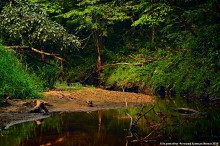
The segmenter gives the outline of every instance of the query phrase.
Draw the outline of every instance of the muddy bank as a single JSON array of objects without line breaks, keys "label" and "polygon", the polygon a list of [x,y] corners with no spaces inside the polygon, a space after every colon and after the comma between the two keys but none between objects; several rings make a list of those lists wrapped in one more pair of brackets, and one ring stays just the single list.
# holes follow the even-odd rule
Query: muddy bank
[{"label": "muddy bank", "polygon": [[154,99],[150,96],[142,94],[123,92],[113,91],[109,91],[101,89],[94,89],[84,88],[76,90],[78,89],[65,90],[67,91],[61,90],[57,91],[57,90],[46,92],[44,94],[45,98],[39,99],[50,104],[52,106],[47,106],[48,111],[49,109],[49,114],[37,113],[29,113],[30,110],[33,109],[33,105],[29,104],[33,102],[36,99],[20,100],[9,100],[10,105],[4,107],[0,107],[0,125],[1,129],[6,128],[12,125],[20,123],[27,121],[32,121],[41,119],[46,118],[52,114],[58,112],[63,112],[70,111],[68,112],[89,111],[94,111],[104,109],[108,109],[125,108],[125,100],[127,103],[128,107],[139,106],[137,105],[152,103]]}]

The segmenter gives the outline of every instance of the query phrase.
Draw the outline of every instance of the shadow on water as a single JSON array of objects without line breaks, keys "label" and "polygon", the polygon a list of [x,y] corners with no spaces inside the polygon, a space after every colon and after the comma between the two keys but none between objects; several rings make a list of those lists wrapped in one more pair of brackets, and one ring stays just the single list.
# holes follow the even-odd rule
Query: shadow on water
[{"label": "shadow on water", "polygon": [[91,112],[60,113],[47,119],[24,123],[12,126],[7,130],[0,131],[0,145],[5,146],[38,146],[40,145],[45,146],[47,145],[68,146],[125,146],[156,145],[164,143],[182,142],[186,143],[193,142],[220,142],[220,116],[218,108],[214,110],[210,107],[204,107],[198,103],[188,101],[188,102],[176,99],[175,101],[165,99],[156,101],[154,105],[147,105],[129,109],[107,110]]}]

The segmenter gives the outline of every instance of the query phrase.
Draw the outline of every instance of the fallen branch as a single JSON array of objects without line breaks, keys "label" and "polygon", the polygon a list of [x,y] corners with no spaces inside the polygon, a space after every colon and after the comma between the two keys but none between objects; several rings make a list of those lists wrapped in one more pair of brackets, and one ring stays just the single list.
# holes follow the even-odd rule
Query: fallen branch
[{"label": "fallen branch", "polygon": [[40,62],[41,62],[47,65],[51,66],[56,67],[55,65],[45,61],[41,59],[37,59],[39,58],[33,56],[33,55],[28,54],[26,55],[32,58],[32,59],[37,61]]},{"label": "fallen branch", "polygon": [[146,116],[147,112],[148,114],[153,108],[154,110],[154,106],[151,107],[148,111],[143,113],[142,115],[142,113],[145,107],[144,105],[143,105],[140,113],[138,113],[138,117],[133,121],[133,119],[131,115],[129,114],[127,108],[126,111],[126,115],[130,118],[130,122],[129,131],[131,135],[129,136],[127,136],[127,138],[131,137],[135,137],[138,142],[140,139],[138,134],[136,130],[135,129],[138,122],[142,117]]},{"label": "fallen branch", "polygon": [[134,60],[138,61],[139,60],[144,59],[142,58],[137,58],[131,55],[127,55]]},{"label": "fallen branch", "polygon": [[4,46],[5,48],[12,49],[25,49],[32,50],[32,51],[46,56],[50,56],[54,57],[55,60],[58,60],[62,62],[63,60],[64,62],[64,59],[60,57],[57,56],[57,54],[53,54],[42,51],[39,50],[28,46]]},{"label": "fallen branch", "polygon": [[135,66],[143,66],[144,64],[148,64],[153,62],[157,60],[158,59],[153,58],[155,59],[150,59],[140,63],[127,63],[125,62],[121,63],[107,64],[102,66],[101,68],[104,69],[105,67],[112,66],[124,65]]},{"label": "fallen branch", "polygon": [[[152,110],[154,110],[155,105],[153,105],[149,110],[142,114],[140,113],[134,122],[135,125],[137,125],[138,121],[143,117],[145,117],[147,113],[148,113]],[[142,112],[143,110],[145,106],[143,106],[142,108]]]}]

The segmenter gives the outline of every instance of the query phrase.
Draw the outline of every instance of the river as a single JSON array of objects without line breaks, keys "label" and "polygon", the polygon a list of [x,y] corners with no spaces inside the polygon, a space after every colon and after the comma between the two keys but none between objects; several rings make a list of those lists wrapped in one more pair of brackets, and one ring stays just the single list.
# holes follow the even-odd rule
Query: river
[{"label": "river", "polygon": [[57,113],[46,119],[27,122],[12,126],[6,130],[1,130],[0,143],[1,146],[44,146],[48,145],[67,146],[128,146],[151,145],[194,145],[198,144],[203,145],[218,145],[220,141],[220,116],[219,109],[212,106],[206,106],[197,102],[178,100],[159,99],[153,104],[149,104],[134,108],[124,109],[102,110],[91,112],[63,112]]}]

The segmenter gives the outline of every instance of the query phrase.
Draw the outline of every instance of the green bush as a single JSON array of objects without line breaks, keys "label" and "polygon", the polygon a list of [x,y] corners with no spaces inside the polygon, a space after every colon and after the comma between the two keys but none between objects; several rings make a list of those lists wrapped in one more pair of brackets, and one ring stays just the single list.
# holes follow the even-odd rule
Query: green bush
[{"label": "green bush", "polygon": [[154,58],[159,58],[152,63],[147,64],[142,66],[123,66],[111,67],[104,69],[103,80],[107,86],[127,87],[138,86],[142,89],[150,87],[155,91],[163,87],[168,95],[171,90],[177,92],[177,95],[181,95],[186,94],[190,96],[213,95],[220,95],[220,82],[219,73],[212,64],[212,58],[205,57],[201,54],[197,54],[197,58],[190,51],[186,51],[176,53],[172,53],[166,50],[160,50],[160,49],[150,54],[145,54],[146,56],[150,55]]},{"label": "green bush", "polygon": [[44,66],[40,65],[42,66],[37,66],[37,69],[34,70],[35,74],[38,74],[36,75],[40,78],[43,85],[44,89],[49,89],[53,88],[58,78],[60,73],[60,68],[59,70],[58,66],[54,65],[56,66],[42,65]]},{"label": "green bush", "polygon": [[41,84],[36,76],[32,74],[29,74],[27,68],[23,65],[21,63],[16,57],[14,51],[5,49],[0,44],[0,99],[4,98],[4,96],[8,96],[12,98],[31,98],[40,97],[40,91],[42,91],[42,87]]},{"label": "green bush", "polygon": [[173,89],[179,94],[183,94],[185,93],[193,95],[198,95],[207,94],[208,92],[209,84],[212,79],[213,74],[209,65],[209,60],[206,58],[193,58],[193,56],[192,55],[188,53],[184,54],[185,53],[181,53],[173,55],[170,58],[157,62],[157,66],[152,77],[152,81],[151,84],[154,89],[156,89],[160,86],[164,86],[168,90],[172,88]]}]

